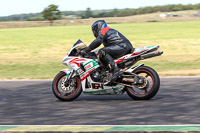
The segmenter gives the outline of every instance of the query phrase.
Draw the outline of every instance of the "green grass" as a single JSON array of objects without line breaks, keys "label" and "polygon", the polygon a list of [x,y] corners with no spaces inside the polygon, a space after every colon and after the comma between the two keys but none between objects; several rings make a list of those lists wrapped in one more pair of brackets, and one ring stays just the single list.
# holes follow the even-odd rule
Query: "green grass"
[{"label": "green grass", "polygon": [[[80,25],[76,26],[63,26],[47,27],[25,28],[0,29],[0,79],[9,78],[7,79],[16,78],[33,78],[35,79],[40,78],[44,79],[48,78],[52,79],[60,70],[67,67],[62,65],[62,59],[67,52],[79,38],[88,45],[94,40],[90,25]],[[144,63],[154,68],[159,72],[167,72],[162,76],[170,76],[169,71],[174,71],[176,72],[170,75],[183,75],[178,72],[181,71],[185,71],[184,75],[200,75],[200,21],[186,21],[182,22],[160,22],[132,23],[110,24],[109,26],[118,30],[126,36],[132,43],[134,47],[140,47],[152,45],[160,45],[164,53],[162,56],[142,61],[139,63]],[[196,73],[191,73],[190,70],[196,70]]]}]

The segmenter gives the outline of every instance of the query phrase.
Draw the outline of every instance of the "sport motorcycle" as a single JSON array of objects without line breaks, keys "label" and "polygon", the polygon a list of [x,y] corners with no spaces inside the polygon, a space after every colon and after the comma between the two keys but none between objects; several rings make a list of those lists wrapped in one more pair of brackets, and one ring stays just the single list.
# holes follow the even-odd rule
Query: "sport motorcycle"
[{"label": "sport motorcycle", "polygon": [[109,65],[105,65],[105,63],[99,59],[98,49],[91,51],[88,55],[84,55],[80,52],[87,47],[81,40],[78,40],[73,46],[70,50],[65,56],[62,63],[69,67],[60,71],[55,77],[52,83],[52,90],[54,94],[59,100],[64,101],[70,101],[74,100],[79,97],[81,93],[92,95],[121,95],[125,92],[132,98],[136,100],[146,100],[150,99],[155,96],[158,91],[160,87],[160,80],[159,76],[156,71],[152,68],[143,64],[132,66],[141,60],[142,60],[158,56],[164,53],[162,51],[158,50],[159,46],[158,45],[154,46],[149,46],[137,48],[131,53],[119,58],[114,60],[120,69],[121,68],[123,70],[123,74],[119,76],[115,82],[108,84],[110,85],[104,84],[111,80],[112,75]]}]

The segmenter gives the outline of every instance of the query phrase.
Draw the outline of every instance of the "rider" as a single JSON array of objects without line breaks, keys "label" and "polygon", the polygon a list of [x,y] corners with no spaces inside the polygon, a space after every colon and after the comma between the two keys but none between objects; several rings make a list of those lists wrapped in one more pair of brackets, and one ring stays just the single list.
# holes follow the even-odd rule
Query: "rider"
[{"label": "rider", "polygon": [[107,22],[106,24],[105,20],[96,20],[92,25],[92,29],[93,33],[96,38],[91,44],[82,51],[84,55],[85,54],[89,53],[92,50],[98,47],[103,43],[104,47],[105,48],[101,48],[98,53],[99,55],[100,60],[102,60],[106,65],[110,65],[111,70],[112,74],[112,78],[110,81],[110,82],[114,82],[117,78],[119,76],[123,73],[122,72],[121,70],[114,61],[114,59],[115,59],[130,53],[134,51],[134,49],[132,46],[132,45],[128,39],[119,32],[116,30],[109,27],[107,27]]}]

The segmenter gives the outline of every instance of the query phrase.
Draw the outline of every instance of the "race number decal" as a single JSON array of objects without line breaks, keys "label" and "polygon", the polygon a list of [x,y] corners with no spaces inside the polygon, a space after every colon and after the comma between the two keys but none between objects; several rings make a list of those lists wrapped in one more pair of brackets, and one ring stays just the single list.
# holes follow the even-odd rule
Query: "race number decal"
[{"label": "race number decal", "polygon": [[96,83],[92,83],[92,89],[102,89],[103,90],[104,89],[103,84]]}]

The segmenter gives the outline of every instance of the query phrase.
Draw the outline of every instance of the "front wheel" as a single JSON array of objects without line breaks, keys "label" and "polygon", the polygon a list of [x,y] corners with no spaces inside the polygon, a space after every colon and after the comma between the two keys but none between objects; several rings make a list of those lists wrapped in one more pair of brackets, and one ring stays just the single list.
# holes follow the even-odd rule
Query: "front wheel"
[{"label": "front wheel", "polygon": [[64,101],[71,101],[75,99],[81,94],[82,90],[80,78],[77,76],[74,77],[69,79],[70,80],[65,82],[66,74],[67,73],[61,72],[57,74],[53,81],[52,86],[52,90],[54,94],[59,100]]},{"label": "front wheel", "polygon": [[147,66],[142,66],[133,71],[133,73],[137,74],[139,76],[143,79],[143,82],[135,85],[131,83],[130,85],[135,86],[133,87],[127,87],[125,88],[128,95],[132,98],[136,100],[146,100],[150,99],[155,96],[159,89],[160,85],[160,80],[159,76],[155,70]]}]

